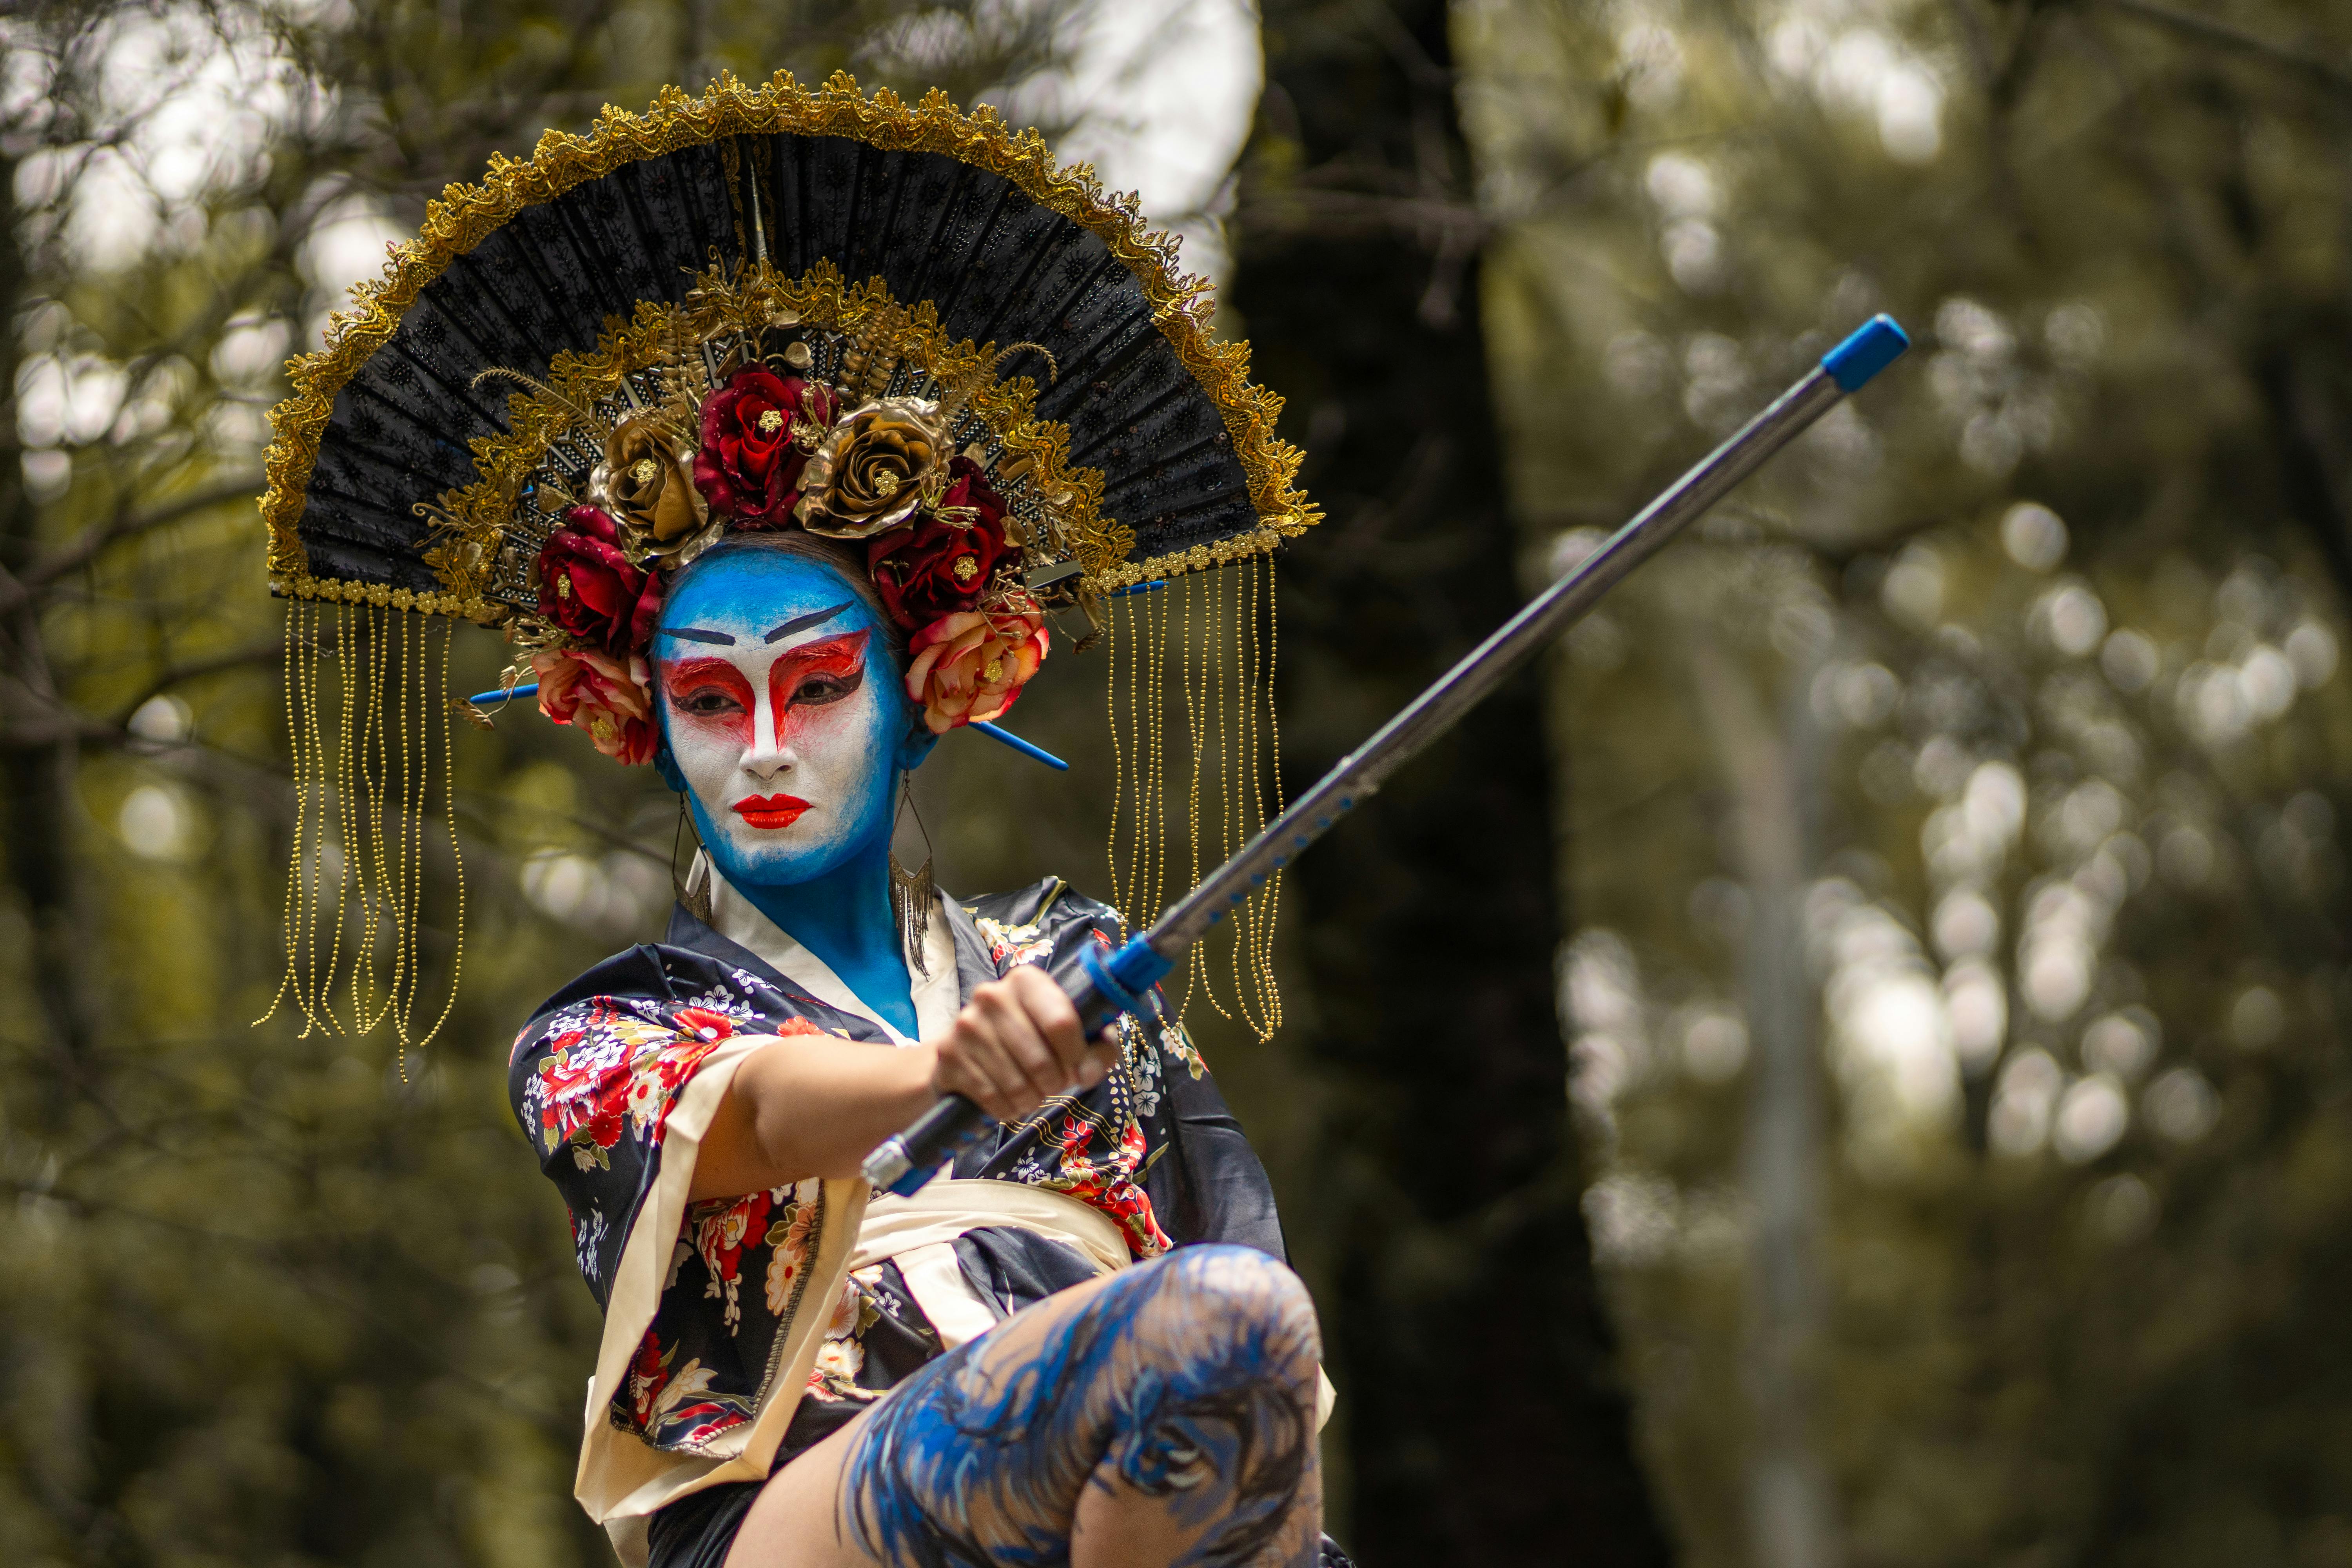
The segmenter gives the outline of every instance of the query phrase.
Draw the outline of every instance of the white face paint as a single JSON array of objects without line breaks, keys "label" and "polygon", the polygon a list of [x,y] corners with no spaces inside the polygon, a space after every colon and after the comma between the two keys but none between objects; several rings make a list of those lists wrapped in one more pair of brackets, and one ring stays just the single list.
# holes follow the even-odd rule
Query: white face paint
[{"label": "white face paint", "polygon": [[895,776],[929,749],[913,742],[915,725],[875,614],[831,566],[799,556],[751,548],[729,552],[690,571],[665,605],[654,647],[657,705],[669,752],[689,793],[697,826],[719,871],[738,889],[789,886],[819,878],[888,837]]}]

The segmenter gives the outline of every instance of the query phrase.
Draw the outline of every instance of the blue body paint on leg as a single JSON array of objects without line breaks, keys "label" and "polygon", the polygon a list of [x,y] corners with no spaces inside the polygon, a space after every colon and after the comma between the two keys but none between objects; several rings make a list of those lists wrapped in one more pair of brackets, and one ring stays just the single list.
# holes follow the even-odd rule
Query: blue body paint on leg
[{"label": "blue body paint on leg", "polygon": [[892,1568],[1042,1568],[1068,1563],[1073,1522],[1087,1487],[1122,1484],[1160,1505],[1192,1542],[1180,1562],[1209,1568],[1315,1561],[1317,1521],[1294,1518],[1315,1458],[1314,1389],[1320,1352],[1311,1305],[1294,1274],[1264,1254],[1235,1246],[1190,1247],[1118,1276],[1033,1346],[1006,1343],[1013,1323],[928,1365],[868,1417],[844,1468],[844,1512],[858,1543]]}]

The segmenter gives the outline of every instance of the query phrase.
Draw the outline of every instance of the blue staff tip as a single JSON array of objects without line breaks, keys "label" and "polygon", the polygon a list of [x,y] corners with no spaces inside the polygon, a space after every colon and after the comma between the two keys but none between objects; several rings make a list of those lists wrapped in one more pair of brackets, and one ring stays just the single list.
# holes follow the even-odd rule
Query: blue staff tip
[{"label": "blue staff tip", "polygon": [[967,726],[1057,771],[1069,771],[1069,764],[1054,754],[1029,742],[992,724],[982,721],[973,721]]},{"label": "blue staff tip", "polygon": [[1909,347],[1910,339],[1891,316],[1883,313],[1876,315],[1836,346],[1821,362],[1822,367],[1845,394],[1859,390]]}]

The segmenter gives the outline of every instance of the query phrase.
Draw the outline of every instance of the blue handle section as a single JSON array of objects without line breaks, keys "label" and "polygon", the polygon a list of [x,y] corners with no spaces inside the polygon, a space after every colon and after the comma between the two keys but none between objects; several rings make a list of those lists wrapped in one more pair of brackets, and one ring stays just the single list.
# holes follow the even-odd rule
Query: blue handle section
[{"label": "blue handle section", "polygon": [[1857,330],[1823,357],[1820,364],[1843,392],[1851,394],[1861,388],[1910,347],[1909,337],[1889,314],[1880,313]]},{"label": "blue handle section", "polygon": [[966,727],[1015,750],[1057,771],[1069,771],[1069,763],[1042,748],[993,724],[982,721],[971,721]]},{"label": "blue handle section", "polygon": [[464,700],[475,705],[502,701],[509,698],[516,699],[534,697],[539,689],[539,682],[519,684],[509,692],[496,689],[473,695]]},{"label": "blue handle section", "polygon": [[1171,970],[1173,964],[1138,937],[1104,960],[1092,949],[1081,950],[1079,963],[1101,997],[1116,1010],[1101,1019],[1087,1018],[1089,1032],[1122,1014],[1143,1016],[1154,1010],[1145,994]]}]

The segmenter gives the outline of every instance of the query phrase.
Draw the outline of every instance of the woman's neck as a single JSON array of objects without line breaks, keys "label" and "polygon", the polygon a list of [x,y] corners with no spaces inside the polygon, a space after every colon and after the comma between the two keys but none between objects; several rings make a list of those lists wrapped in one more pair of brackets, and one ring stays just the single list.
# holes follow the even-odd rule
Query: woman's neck
[{"label": "woman's neck", "polygon": [[884,836],[824,875],[807,881],[780,886],[743,886],[730,882],[728,889],[824,963],[873,1012],[912,1038],[919,1028],[898,927],[891,904],[887,837]]}]

